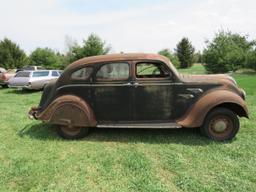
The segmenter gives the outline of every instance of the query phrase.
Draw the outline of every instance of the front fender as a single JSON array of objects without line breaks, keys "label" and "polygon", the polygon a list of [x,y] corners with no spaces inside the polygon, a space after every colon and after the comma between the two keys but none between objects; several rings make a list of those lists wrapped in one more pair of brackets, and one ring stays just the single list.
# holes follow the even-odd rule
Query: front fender
[{"label": "front fender", "polygon": [[85,101],[78,97],[73,95],[65,95],[59,97],[52,102],[44,111],[39,114],[35,114],[35,118],[39,119],[40,120],[54,124],[65,125],[72,127],[70,126],[79,126],[84,127],[82,126],[92,127],[96,126],[96,121],[92,110],[88,104]]},{"label": "front fender", "polygon": [[188,111],[182,118],[177,121],[178,124],[184,127],[200,127],[203,123],[205,118],[209,111],[215,107],[220,106],[237,106],[235,111],[238,115],[247,117],[248,119],[248,109],[247,109],[245,101],[238,95],[228,90],[215,90],[207,93],[200,98],[199,99]]}]

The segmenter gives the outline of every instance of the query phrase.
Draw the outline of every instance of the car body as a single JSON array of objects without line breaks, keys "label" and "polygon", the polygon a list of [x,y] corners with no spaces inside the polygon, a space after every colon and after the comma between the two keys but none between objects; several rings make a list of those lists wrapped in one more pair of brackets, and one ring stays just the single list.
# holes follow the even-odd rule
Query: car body
[{"label": "car body", "polygon": [[9,87],[12,88],[24,89],[37,90],[43,89],[49,82],[58,79],[61,74],[62,73],[58,70],[37,70],[35,71],[19,71],[13,78],[9,79],[8,84]]},{"label": "car body", "polygon": [[0,74],[7,72],[6,71],[6,69],[1,67],[0,68]]},{"label": "car body", "polygon": [[10,69],[5,72],[1,73],[0,74],[0,85],[3,87],[8,87],[8,80],[13,77],[14,77],[16,73],[16,69]]},{"label": "car body", "polygon": [[[112,127],[115,128],[192,128],[201,127],[202,132],[210,138],[221,141],[231,139],[235,136],[239,128],[239,120],[237,116],[244,117],[248,117],[248,112],[245,101],[245,92],[237,87],[235,80],[231,77],[227,75],[192,75],[184,76],[179,74],[175,68],[167,58],[156,54],[147,54],[140,53],[136,54],[116,54],[90,57],[79,60],[69,65],[59,79],[54,83],[50,83],[44,90],[39,106],[30,108],[29,116],[39,120],[53,124],[59,125],[58,133],[63,137],[67,139],[74,139],[83,137],[88,133],[89,127],[104,128]],[[210,131],[214,128],[214,133]]]}]

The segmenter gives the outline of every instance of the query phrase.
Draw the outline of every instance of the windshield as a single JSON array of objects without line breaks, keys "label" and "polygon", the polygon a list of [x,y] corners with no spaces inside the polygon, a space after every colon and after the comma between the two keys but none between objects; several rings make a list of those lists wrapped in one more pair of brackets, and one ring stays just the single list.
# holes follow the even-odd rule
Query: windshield
[{"label": "windshield", "polygon": [[36,71],[38,72],[33,72],[32,78],[33,77],[44,77],[49,75],[49,71]]},{"label": "windshield", "polygon": [[30,76],[30,72],[25,72],[21,71],[23,72],[19,72],[14,76],[17,77],[29,77]]},{"label": "windshield", "polygon": [[179,77],[180,75],[180,74],[177,70],[170,61],[168,64],[171,69],[176,76]]}]

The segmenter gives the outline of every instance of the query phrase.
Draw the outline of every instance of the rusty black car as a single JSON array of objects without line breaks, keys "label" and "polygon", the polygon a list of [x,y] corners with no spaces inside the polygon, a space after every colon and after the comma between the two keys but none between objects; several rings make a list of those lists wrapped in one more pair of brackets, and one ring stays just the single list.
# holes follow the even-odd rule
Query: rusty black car
[{"label": "rusty black car", "polygon": [[76,139],[81,138],[87,135],[90,128],[159,128],[163,129],[180,128],[200,128],[203,135],[218,141],[230,140],[235,137],[240,127],[238,117],[248,117],[248,112],[245,101],[245,92],[237,86],[236,81],[231,77],[227,75],[188,75],[186,76],[179,74],[168,58],[155,54],[110,54],[112,55],[94,56],[81,59],[69,65],[64,71],[60,78],[54,83],[49,84],[44,90],[39,105],[30,109],[29,116],[35,119],[41,120],[58,126],[58,132],[63,138],[70,139]]}]

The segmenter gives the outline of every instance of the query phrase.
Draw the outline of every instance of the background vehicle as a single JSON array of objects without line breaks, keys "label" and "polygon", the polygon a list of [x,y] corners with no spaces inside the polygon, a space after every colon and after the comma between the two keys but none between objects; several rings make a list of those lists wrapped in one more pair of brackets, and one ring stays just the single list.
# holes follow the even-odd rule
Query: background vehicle
[{"label": "background vehicle", "polygon": [[18,72],[15,76],[8,81],[8,86],[12,88],[24,89],[39,90],[44,88],[50,81],[55,80],[60,76],[61,72],[57,70],[38,70],[36,71],[22,71]]},{"label": "background vehicle", "polygon": [[44,70],[46,69],[41,66],[26,66],[22,68],[17,70],[17,72],[22,71],[29,71],[40,70]]},{"label": "background vehicle", "polygon": [[0,68],[0,74],[3,73],[7,72],[5,71],[7,70],[1,67]]},{"label": "background vehicle", "polygon": [[69,139],[81,138],[87,134],[90,127],[106,128],[110,127],[117,128],[191,128],[201,127],[202,133],[212,139],[221,141],[233,139],[239,130],[239,121],[238,116],[243,117],[248,117],[248,111],[245,102],[245,92],[237,87],[235,80],[231,77],[227,75],[203,75],[181,76],[167,58],[159,55],[151,54],[115,54],[113,55],[98,56],[81,59],[68,66],[56,83],[49,84],[45,89],[38,107],[31,109],[29,113],[30,117],[54,124],[59,125],[58,133],[63,137]]},{"label": "background vehicle", "polygon": [[3,87],[8,87],[8,80],[13,77],[14,77],[16,73],[16,69],[10,69],[5,72],[3,73],[0,73],[0,85]]}]

